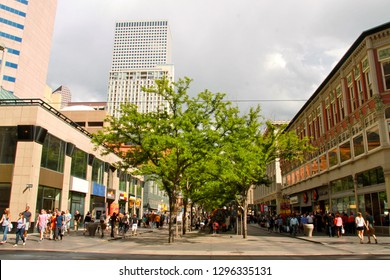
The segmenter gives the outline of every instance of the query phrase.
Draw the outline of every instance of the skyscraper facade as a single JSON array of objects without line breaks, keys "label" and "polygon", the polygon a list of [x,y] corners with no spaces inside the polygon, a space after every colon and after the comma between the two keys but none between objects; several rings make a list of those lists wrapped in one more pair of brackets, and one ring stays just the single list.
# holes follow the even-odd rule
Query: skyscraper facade
[{"label": "skyscraper facade", "polygon": [[62,109],[69,105],[67,104],[71,102],[71,92],[69,88],[63,85],[54,90],[52,94],[55,95],[60,95],[60,97],[59,99],[61,104],[59,104],[59,108]]},{"label": "skyscraper facade", "polygon": [[28,0],[0,0],[0,57],[1,61],[0,78],[0,86],[5,90],[20,98],[43,98],[45,90],[47,74],[51,48],[53,30],[57,4],[57,0],[36,1]]},{"label": "skyscraper facade", "polygon": [[143,87],[150,87],[154,85],[154,80],[166,77],[173,81],[174,77],[174,68],[171,61],[171,35],[168,21],[162,20],[158,21],[131,21],[117,22],[115,30],[112,64],[109,76],[108,99],[108,110],[110,115],[119,116],[118,110],[122,103],[132,103],[137,105],[139,111],[144,113],[154,111],[160,108],[164,108],[168,109],[166,102],[162,97],[152,93],[147,93],[142,90]]}]

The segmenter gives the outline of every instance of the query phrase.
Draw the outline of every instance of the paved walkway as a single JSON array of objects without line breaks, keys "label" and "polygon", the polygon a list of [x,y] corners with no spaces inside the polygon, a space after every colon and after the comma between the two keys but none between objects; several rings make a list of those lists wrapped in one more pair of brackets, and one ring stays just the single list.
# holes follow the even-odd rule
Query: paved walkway
[{"label": "paved walkway", "polygon": [[168,232],[166,228],[162,229],[139,228],[137,236],[118,236],[110,239],[108,231],[102,239],[98,234],[94,236],[83,235],[83,231],[71,232],[70,236],[65,236],[62,241],[45,240],[40,243],[38,233],[29,234],[25,247],[20,244],[17,248],[12,246],[15,241],[15,233],[8,234],[8,243],[1,245],[0,250],[4,253],[17,254],[19,250],[28,251],[79,252],[84,252],[96,254],[126,254],[163,256],[235,256],[239,257],[245,256],[249,258],[257,256],[307,256],[356,255],[376,255],[390,260],[390,236],[378,236],[379,244],[359,244],[358,236],[329,237],[323,234],[308,237],[301,235],[294,237],[287,233],[269,233],[264,229],[255,224],[248,224],[248,237],[244,239],[239,235],[230,232],[214,235],[203,232],[192,231],[181,237],[176,238],[174,243],[168,243]]}]

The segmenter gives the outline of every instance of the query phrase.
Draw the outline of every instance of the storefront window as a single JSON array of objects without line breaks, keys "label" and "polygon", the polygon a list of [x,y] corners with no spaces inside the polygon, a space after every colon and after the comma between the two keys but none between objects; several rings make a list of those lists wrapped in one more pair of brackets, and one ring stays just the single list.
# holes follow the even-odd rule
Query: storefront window
[{"label": "storefront window", "polygon": [[365,206],[364,195],[358,195],[358,202],[357,209],[359,209],[360,213],[361,211],[364,216],[364,214]]},{"label": "storefront window", "polygon": [[354,189],[353,181],[353,177],[352,176],[348,176],[337,180],[331,181],[330,184],[332,191],[332,193],[344,192],[345,191]]},{"label": "storefront window", "polygon": [[372,150],[380,146],[380,142],[379,131],[378,126],[376,126],[372,128],[367,130],[366,135],[367,135],[367,139],[368,151]]},{"label": "storefront window", "polygon": [[327,162],[326,155],[322,155],[321,157],[320,155],[320,169],[321,173],[322,171],[326,171],[327,169]]},{"label": "storefront window", "polygon": [[364,153],[364,148],[363,135],[359,135],[353,138],[353,143],[354,155],[355,157],[360,155]]},{"label": "storefront window", "polygon": [[127,183],[126,177],[127,179],[127,174],[124,172],[120,172],[119,181],[119,190],[127,192],[126,191],[126,181]]},{"label": "storefront window", "polygon": [[137,183],[137,179],[133,178],[130,180],[129,193],[131,194],[135,194],[135,187]]},{"label": "storefront window", "polygon": [[350,159],[351,159],[351,146],[349,141],[341,145],[340,146],[340,158],[341,162],[344,162]]},{"label": "storefront window", "polygon": [[356,176],[358,185],[359,189],[360,188],[373,185],[380,184],[384,183],[385,181],[383,169],[382,167],[378,167],[378,168],[371,169],[357,174]]},{"label": "storefront window", "polygon": [[36,206],[36,214],[37,216],[40,211],[40,209],[45,209],[46,211],[51,210],[55,210],[53,209],[59,208],[60,203],[61,191],[62,190],[43,186],[39,186],[38,189],[37,201]]},{"label": "storefront window", "polygon": [[11,185],[5,184],[0,184],[0,213],[3,213],[5,208],[8,208],[10,204],[10,203]]},{"label": "storefront window", "polygon": [[56,137],[49,134],[48,133],[43,144],[42,150],[41,167],[42,167],[58,172],[63,173],[64,167],[65,152],[66,142],[62,141]]},{"label": "storefront window", "polygon": [[96,158],[95,158],[92,165],[92,181],[96,182],[99,184],[103,184],[104,176],[104,162]]},{"label": "storefront window", "polygon": [[72,156],[71,171],[71,175],[81,179],[86,179],[87,169],[88,154],[79,149],[75,148],[74,152]]},{"label": "storefront window", "polygon": [[388,226],[390,225],[389,220],[389,206],[387,197],[386,192],[380,192],[379,194],[378,192],[380,212],[379,218],[380,222],[383,226]]},{"label": "storefront window", "polygon": [[312,175],[314,175],[318,173],[319,172],[318,159],[317,159],[312,162],[312,166],[311,171],[312,169]]},{"label": "storefront window", "polygon": [[338,164],[337,149],[334,149],[328,152],[329,163],[329,167],[330,167],[334,166]]},{"label": "storefront window", "polygon": [[16,151],[17,139],[17,128],[15,127],[0,127],[0,163],[7,164],[13,164],[15,160]]},{"label": "storefront window", "polygon": [[[74,216],[74,215],[77,209],[79,211],[82,217],[84,217],[85,197],[85,193],[71,192],[69,194],[69,203],[68,201],[70,212],[72,215],[73,218]],[[72,218],[71,223],[71,227],[73,227],[74,223],[73,225],[74,220]]]}]

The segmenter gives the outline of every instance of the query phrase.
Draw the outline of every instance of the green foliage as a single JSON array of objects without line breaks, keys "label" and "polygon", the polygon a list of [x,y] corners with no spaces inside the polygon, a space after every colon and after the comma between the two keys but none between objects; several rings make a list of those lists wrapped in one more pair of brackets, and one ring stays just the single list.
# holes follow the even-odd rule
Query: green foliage
[{"label": "green foliage", "polygon": [[[114,152],[120,155],[123,160],[117,164],[119,168],[133,168],[138,173],[159,179],[170,200],[170,210],[172,211],[178,194],[181,190],[185,198],[211,208],[221,207],[238,198],[238,203],[245,207],[244,201],[251,185],[270,184],[266,171],[267,166],[276,158],[282,156],[289,160],[301,158],[307,144],[292,133],[282,133],[282,129],[278,129],[270,123],[261,123],[260,107],[251,108],[248,114],[241,115],[238,108],[223,100],[225,95],[219,93],[213,94],[206,90],[191,99],[187,93],[191,80],[186,77],[173,84],[166,79],[156,81],[156,86],[145,91],[158,94],[168,101],[169,108],[162,108],[155,112],[147,113],[139,113],[136,106],[126,103],[121,106],[120,117],[116,118],[111,116],[106,119],[110,125],[93,136],[93,142],[98,146],[104,146],[102,153]],[[123,144],[128,145],[128,149],[122,149]],[[265,126],[267,134],[261,129]]]}]

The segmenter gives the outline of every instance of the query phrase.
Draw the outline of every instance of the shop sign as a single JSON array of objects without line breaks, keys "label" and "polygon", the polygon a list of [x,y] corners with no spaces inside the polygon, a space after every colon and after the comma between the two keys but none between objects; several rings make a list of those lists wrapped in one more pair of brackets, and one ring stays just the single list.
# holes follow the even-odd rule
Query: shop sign
[{"label": "shop sign", "polygon": [[299,202],[298,197],[299,196],[292,196],[294,197],[290,197],[290,204],[297,204]]},{"label": "shop sign", "polygon": [[115,200],[116,192],[114,189],[107,189],[107,194],[106,198],[111,200]]},{"label": "shop sign", "polygon": [[99,184],[95,182],[93,182],[92,191],[92,195],[104,197],[106,197],[106,186]]},{"label": "shop sign", "polygon": [[313,189],[312,194],[312,200],[314,201],[318,201],[319,197],[318,190],[317,189]]},{"label": "shop sign", "polygon": [[109,214],[112,215],[114,212],[118,214],[119,212],[119,204],[117,203],[111,203],[110,206]]},{"label": "shop sign", "polygon": [[129,199],[129,207],[134,207],[135,202],[136,200],[134,196],[130,196]]},{"label": "shop sign", "polygon": [[305,192],[302,194],[303,200],[303,202],[306,203],[308,202],[308,197],[307,192]]},{"label": "shop sign", "polygon": [[127,201],[127,193],[125,192],[120,192],[119,195],[119,200],[126,201]]},{"label": "shop sign", "polygon": [[83,193],[88,193],[89,187],[89,182],[86,180],[85,180],[75,177],[72,176],[71,179],[70,185],[70,189],[71,191],[75,191]]},{"label": "shop sign", "polygon": [[140,207],[141,205],[141,200],[142,199],[138,198],[136,200],[136,207]]}]

